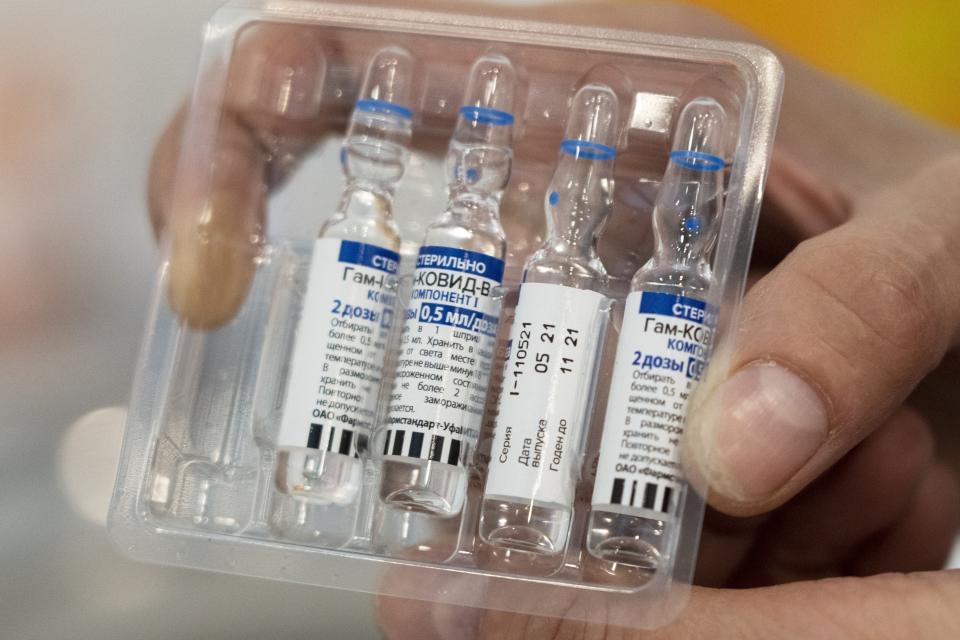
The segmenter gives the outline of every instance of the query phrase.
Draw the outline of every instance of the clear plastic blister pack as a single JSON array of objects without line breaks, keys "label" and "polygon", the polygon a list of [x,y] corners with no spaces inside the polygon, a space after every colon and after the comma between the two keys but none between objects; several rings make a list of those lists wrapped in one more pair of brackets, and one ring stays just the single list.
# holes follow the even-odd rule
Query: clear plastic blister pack
[{"label": "clear plastic blister pack", "polygon": [[[657,36],[634,32],[302,1],[228,4],[208,25],[198,82],[185,129],[176,181],[172,249],[161,270],[134,383],[109,527],[114,540],[130,555],[143,560],[393,596],[640,628],[661,626],[677,616],[690,590],[705,503],[704,488],[688,477],[682,453],[685,415],[707,367],[720,368],[737,318],[779,105],[782,71],[773,54],[753,45]],[[263,200],[270,234],[251,234],[237,204],[237,232],[213,238],[210,209],[224,206],[221,144],[236,110],[237,65],[257,64],[250,44],[269,31],[273,56],[288,42],[312,52],[312,92],[286,96],[302,106],[297,120],[238,118],[265,157],[261,184],[230,187]],[[267,88],[247,81],[246,94]],[[188,261],[176,243],[189,243]]]}]

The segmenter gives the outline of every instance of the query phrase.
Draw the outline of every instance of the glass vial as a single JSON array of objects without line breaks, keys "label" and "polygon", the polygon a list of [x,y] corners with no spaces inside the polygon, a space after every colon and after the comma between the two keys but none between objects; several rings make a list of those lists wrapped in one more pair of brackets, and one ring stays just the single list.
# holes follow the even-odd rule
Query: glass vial
[{"label": "glass vial", "polygon": [[510,178],[515,71],[510,61],[502,55],[487,55],[475,61],[445,161],[449,184],[449,205],[439,219],[428,227],[416,261],[410,305],[406,308],[395,380],[384,425],[380,497],[387,505],[447,517],[459,514],[465,501],[468,466],[479,435],[497,330],[506,243],[499,215],[500,198]]},{"label": "glass vial", "polygon": [[487,480],[481,508],[480,535],[483,542],[502,549],[548,556],[563,554],[567,543],[597,362],[609,302],[603,293],[608,278],[595,250],[597,236],[612,207],[613,163],[616,154],[618,101],[613,89],[601,84],[587,84],[574,97],[556,171],[546,195],[547,239],[526,263],[510,337]]},{"label": "glass vial", "polygon": [[722,106],[711,98],[699,98],[689,102],[680,115],[670,156],[653,214],[654,255],[633,277],[615,357],[589,521],[587,548],[592,557],[608,563],[608,569],[649,575],[668,563],[675,547],[687,486],[680,467],[679,452],[688,400],[705,367],[712,333],[712,313],[705,300],[712,281],[710,255],[715,242],[723,203],[723,146],[726,116]]},{"label": "glass vial", "polygon": [[296,338],[279,436],[276,487],[296,498],[318,504],[348,504],[355,500],[360,490],[363,470],[359,455],[372,431],[385,354],[394,313],[400,239],[392,215],[393,192],[405,169],[411,135],[410,86],[414,64],[411,54],[395,46],[380,50],[368,65],[361,93],[355,105],[340,156],[347,184],[336,213],[322,226],[314,248],[300,322]]}]

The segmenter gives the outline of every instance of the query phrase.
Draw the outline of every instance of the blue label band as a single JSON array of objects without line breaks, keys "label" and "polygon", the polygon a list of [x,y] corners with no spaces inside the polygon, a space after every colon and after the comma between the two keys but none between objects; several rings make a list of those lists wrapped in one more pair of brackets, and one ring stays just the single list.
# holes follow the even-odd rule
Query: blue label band
[{"label": "blue label band", "polygon": [[718,156],[701,152],[686,150],[675,150],[670,153],[670,160],[676,164],[688,169],[706,171],[716,171],[722,169],[725,165],[724,160]]},{"label": "blue label band", "polygon": [[477,124],[500,126],[512,125],[514,122],[514,116],[510,113],[491,108],[465,105],[460,107],[459,114],[467,120]]},{"label": "blue label band", "polygon": [[400,257],[398,253],[378,246],[342,239],[338,258],[339,262],[349,263],[376,269],[392,275],[397,272]]},{"label": "blue label band", "polygon": [[412,118],[412,111],[406,107],[393,103],[385,101],[370,99],[361,99],[356,102],[355,109],[361,111],[365,111],[375,113],[379,113],[397,116],[408,120]]},{"label": "blue label band", "polygon": [[567,139],[561,142],[560,148],[563,153],[578,158],[582,158],[590,160],[607,160],[612,159],[616,156],[616,151],[613,147],[599,143],[587,141]]},{"label": "blue label band", "polygon": [[504,261],[488,255],[463,249],[438,246],[425,246],[420,249],[417,260],[417,268],[442,269],[467,273],[483,277],[501,283],[503,278]]},{"label": "blue label band", "polygon": [[642,292],[638,313],[665,316],[689,321],[701,324],[708,324],[712,322],[707,304],[703,300],[672,294],[653,292]]}]

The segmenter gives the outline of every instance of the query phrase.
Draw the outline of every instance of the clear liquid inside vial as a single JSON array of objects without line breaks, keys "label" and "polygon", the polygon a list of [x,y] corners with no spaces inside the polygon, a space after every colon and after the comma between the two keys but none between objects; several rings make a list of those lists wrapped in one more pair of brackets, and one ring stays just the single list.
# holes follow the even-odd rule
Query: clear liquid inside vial
[{"label": "clear liquid inside vial", "polygon": [[522,502],[511,496],[486,495],[483,501],[481,518],[482,524],[481,535],[486,543],[503,548],[543,555],[553,555],[562,554],[566,548],[573,510],[571,505],[533,500],[526,502]]},{"label": "clear liquid inside vial", "polygon": [[[449,518],[461,514],[467,493],[468,472],[482,417],[495,342],[493,336],[466,329],[456,330],[422,320],[426,305],[412,299],[402,341],[406,339],[466,343],[469,356],[450,347],[436,346],[441,356],[424,356],[428,365],[446,367],[460,356],[457,375],[448,367],[438,385],[439,397],[425,397],[408,389],[401,376],[411,365],[401,357],[387,417],[379,498],[390,507]],[[467,256],[472,261],[487,262],[487,277],[496,263],[502,275],[483,281],[491,287],[487,293],[454,309],[457,314],[483,313],[493,318],[493,335],[502,297],[501,286],[506,240],[499,216],[500,199],[510,177],[512,162],[512,134],[515,73],[511,62],[504,56],[493,54],[478,59],[474,64],[446,157],[449,206],[427,230],[421,247]],[[408,419],[409,414],[394,413],[401,406],[416,407],[418,419],[452,427],[451,431],[418,431],[395,424],[394,418]],[[442,409],[435,400],[463,402],[464,409]],[[424,443],[414,454],[410,441],[415,437]],[[439,286],[423,292],[440,294]],[[483,278],[467,273],[467,277],[479,282]],[[441,293],[458,293],[453,288]]]},{"label": "clear liquid inside vial", "polygon": [[[427,458],[394,455],[391,448],[384,451],[381,467],[380,499],[390,506],[443,517],[452,517],[460,514],[465,501],[470,461],[476,444],[474,439],[464,439],[461,451],[455,463]],[[424,245],[458,247],[486,255],[502,256],[505,251],[503,233],[495,213],[491,213],[488,203],[461,198],[442,219],[428,230]],[[479,373],[477,379],[478,395],[485,396],[489,374],[489,370]],[[502,301],[502,291],[498,289],[491,294],[493,304],[498,309]],[[490,344],[491,360],[494,347]],[[389,446],[396,442],[385,442]]]},{"label": "clear liquid inside vial", "polygon": [[385,503],[398,508],[445,517],[457,516],[462,510],[466,496],[467,474],[465,468],[447,463],[409,459],[389,458],[382,463],[382,472],[380,496]]},{"label": "clear liquid inside vial", "polygon": [[[337,210],[321,228],[318,237],[368,245],[373,251],[384,250],[395,255],[400,245],[400,237],[392,215],[393,190],[403,174],[409,155],[408,148],[412,133],[411,112],[408,108],[413,61],[409,53],[397,47],[388,47],[379,51],[369,63],[361,92],[353,110],[341,153],[341,159],[346,185]],[[363,464],[361,458],[371,434],[375,414],[380,371],[384,358],[386,341],[379,338],[388,314],[394,312],[388,298],[396,296],[396,276],[387,276],[378,302],[371,303],[384,322],[368,322],[364,329],[368,334],[346,338],[353,354],[371,365],[369,383],[359,376],[349,390],[357,409],[328,410],[326,404],[321,407],[325,414],[352,413],[303,425],[304,434],[295,436],[308,446],[290,446],[289,442],[278,445],[276,489],[297,499],[319,505],[347,505],[357,501],[362,484]],[[316,364],[325,362],[324,346],[306,359],[303,372],[298,371],[296,353],[288,386],[299,384],[315,390],[313,396],[329,396],[320,382],[326,370],[318,371]],[[317,326],[300,328],[297,332],[327,331],[327,323],[334,331],[337,318],[325,308]],[[307,287],[325,287],[333,273],[312,274]],[[356,330],[348,324],[337,330],[347,334]],[[310,407],[285,407],[284,411],[304,411]],[[296,350],[304,348],[298,336]]]},{"label": "clear liquid inside vial", "polygon": [[362,465],[359,459],[350,456],[303,447],[281,449],[278,458],[278,473],[277,482],[283,490],[302,500],[319,504],[350,504],[356,499],[362,480]]},{"label": "clear liquid inside vial", "polygon": [[[596,238],[612,207],[613,163],[618,136],[616,94],[606,85],[592,84],[583,87],[575,94],[557,167],[545,198],[548,238],[526,263],[512,340],[522,323],[523,287],[536,283],[559,285],[555,293],[564,296],[603,291],[607,283],[607,274],[596,253]],[[538,476],[532,482],[537,486],[518,486],[514,495],[503,493],[504,483],[494,479],[493,473],[508,474],[506,462],[502,470],[491,467],[482,503],[479,530],[481,541],[496,548],[527,554],[528,565],[517,564],[510,567],[522,571],[538,572],[545,567],[557,569],[568,544],[573,512],[573,499],[589,417],[587,411],[593,391],[591,382],[575,389],[569,416],[576,423],[563,426],[569,429],[566,455],[572,457],[573,472],[562,477]],[[494,447],[499,443],[507,444],[502,394]],[[553,390],[545,398],[530,397],[532,403],[554,403]],[[596,352],[584,354],[591,378]],[[596,333],[599,329],[595,326],[583,326],[581,330]],[[560,485],[545,490],[540,482]],[[562,495],[569,499],[558,501],[547,496]],[[602,335],[585,337],[602,343]],[[563,366],[558,360],[554,366]]]},{"label": "clear liquid inside vial", "polygon": [[594,509],[591,514],[588,530],[587,545],[591,555],[612,565],[620,564],[629,566],[651,575],[659,568],[664,557],[670,556],[670,550],[666,547],[670,540],[668,534],[673,521],[661,519],[663,514],[643,514]]},{"label": "clear liquid inside vial", "polygon": [[[689,488],[683,476],[676,477],[679,461],[678,446],[654,439],[646,441],[673,448],[668,455],[645,462],[655,473],[612,471],[626,450],[620,448],[620,439],[630,435],[622,430],[643,431],[647,426],[630,424],[630,400],[615,379],[633,375],[632,354],[657,349],[656,342],[647,343],[649,334],[638,329],[643,311],[642,301],[639,309],[626,309],[615,364],[604,428],[615,437],[603,439],[586,540],[588,557],[603,563],[610,574],[628,575],[639,581],[650,579],[657,571],[670,565],[678,539],[680,518]],[[661,186],[653,216],[653,231],[656,244],[653,258],[634,275],[628,304],[636,294],[667,295],[671,304],[694,305],[706,311],[705,299],[712,282],[710,256],[716,240],[723,201],[723,151],[725,116],[722,106],[710,98],[698,98],[688,104],[679,117],[669,164]],[[684,398],[678,409],[681,426],[685,417],[687,399],[697,382],[688,376],[666,377],[671,399]],[[710,344],[707,338],[702,358],[708,358]],[[611,492],[609,480],[617,475]],[[656,437],[652,430],[645,435]]]}]

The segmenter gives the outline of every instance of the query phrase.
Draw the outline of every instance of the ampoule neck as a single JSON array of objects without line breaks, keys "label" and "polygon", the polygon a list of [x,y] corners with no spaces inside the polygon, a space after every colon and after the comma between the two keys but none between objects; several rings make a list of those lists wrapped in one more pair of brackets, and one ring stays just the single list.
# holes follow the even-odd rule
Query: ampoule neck
[{"label": "ampoule neck", "polygon": [[704,293],[708,290],[712,280],[712,273],[709,263],[703,259],[678,262],[655,254],[644,266],[639,269],[632,280],[631,289],[635,291],[640,290],[658,290],[687,295],[695,295]]},{"label": "ampoule neck", "polygon": [[491,194],[478,192],[465,189],[452,190],[449,202],[448,211],[454,217],[465,217],[485,221],[499,219],[499,211],[500,199],[499,194]]},{"label": "ampoule neck", "polygon": [[[602,202],[598,208],[591,203],[584,200],[555,207],[548,218],[547,235],[543,245],[545,249],[557,253],[591,260],[596,258],[596,247],[598,234],[607,216],[607,204]],[[600,213],[595,212],[599,207]]]},{"label": "ampoule neck", "polygon": [[505,253],[505,234],[499,218],[498,202],[491,198],[479,197],[475,194],[463,194],[451,200],[444,212],[427,230],[424,242],[428,244],[437,244],[473,250],[502,258]]},{"label": "ampoule neck", "polygon": [[543,246],[543,251],[552,255],[563,257],[570,260],[587,263],[597,260],[596,243],[595,239],[590,233],[557,235],[549,232]]},{"label": "ampoule neck", "polygon": [[523,281],[556,284],[581,289],[601,290],[607,285],[608,275],[593,247],[576,247],[564,242],[552,242],[548,240],[529,259],[524,267]]},{"label": "ampoule neck", "polygon": [[695,243],[682,237],[674,238],[665,242],[662,237],[656,237],[654,256],[658,263],[673,265],[675,269],[686,270],[699,268],[703,262],[702,249],[698,250]]},{"label": "ampoule neck", "polygon": [[563,153],[551,182],[547,200],[547,218],[548,226],[545,246],[554,247],[557,251],[588,257],[595,257],[596,238],[612,209],[612,163],[608,160],[581,159]]},{"label": "ampoule neck", "polygon": [[344,190],[338,211],[347,217],[388,217],[392,215],[392,208],[393,192],[392,188],[370,181],[355,179],[349,182]]},{"label": "ampoule neck", "polygon": [[364,191],[369,192],[381,197],[392,200],[396,186],[396,182],[371,179],[363,176],[354,175],[347,177],[345,191]]}]

